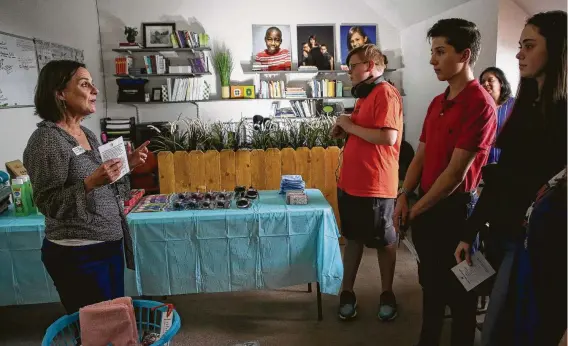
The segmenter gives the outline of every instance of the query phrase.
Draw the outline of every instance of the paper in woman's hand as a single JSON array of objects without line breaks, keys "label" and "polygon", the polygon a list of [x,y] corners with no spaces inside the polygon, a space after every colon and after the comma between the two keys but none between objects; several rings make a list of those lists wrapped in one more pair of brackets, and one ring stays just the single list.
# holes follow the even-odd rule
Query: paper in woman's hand
[{"label": "paper in woman's hand", "polygon": [[121,160],[122,164],[121,171],[119,177],[115,181],[120,179],[130,171],[126,149],[124,142],[123,137],[120,137],[112,141],[102,145],[98,148],[103,162],[113,159],[117,158]]}]

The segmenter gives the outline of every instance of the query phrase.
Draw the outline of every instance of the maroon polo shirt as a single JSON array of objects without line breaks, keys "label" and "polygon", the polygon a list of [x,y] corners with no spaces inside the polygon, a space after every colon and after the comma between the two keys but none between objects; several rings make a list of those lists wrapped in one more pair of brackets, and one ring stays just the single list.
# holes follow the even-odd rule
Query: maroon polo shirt
[{"label": "maroon polo shirt", "polygon": [[457,188],[456,192],[468,192],[473,190],[478,186],[481,176],[481,169],[487,161],[488,155],[496,133],[496,106],[494,101],[488,93],[482,88],[477,80],[472,80],[453,100],[446,99],[449,92],[449,88],[442,94],[435,97],[429,106],[419,141],[425,143],[424,159],[420,185],[423,191],[427,192],[448,165],[454,149],[458,148],[477,153],[477,154],[461,185]]}]

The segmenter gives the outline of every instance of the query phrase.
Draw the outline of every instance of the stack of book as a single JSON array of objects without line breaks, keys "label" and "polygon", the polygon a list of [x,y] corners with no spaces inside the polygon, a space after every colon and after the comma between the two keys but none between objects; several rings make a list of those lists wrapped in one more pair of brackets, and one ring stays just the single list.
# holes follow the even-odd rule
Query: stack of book
[{"label": "stack of book", "polygon": [[288,98],[307,98],[307,95],[305,89],[301,87],[286,87],[285,97]]},{"label": "stack of book", "polygon": [[123,42],[119,43],[119,45],[120,48],[137,49],[141,49],[142,47],[140,44],[135,42],[131,43],[127,42]]},{"label": "stack of book", "polygon": [[172,33],[170,37],[174,48],[192,48],[209,47],[209,36],[204,33],[199,33],[191,32],[187,30],[178,30],[174,33]]}]

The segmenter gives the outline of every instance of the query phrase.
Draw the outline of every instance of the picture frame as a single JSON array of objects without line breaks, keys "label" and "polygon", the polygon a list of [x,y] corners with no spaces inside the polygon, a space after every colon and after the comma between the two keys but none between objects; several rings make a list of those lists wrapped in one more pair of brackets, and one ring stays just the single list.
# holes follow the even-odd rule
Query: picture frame
[{"label": "picture frame", "polygon": [[161,102],[162,100],[162,88],[160,87],[156,88],[152,88],[151,101],[152,102]]},{"label": "picture frame", "polygon": [[143,45],[146,48],[173,48],[173,45],[170,34],[176,34],[176,24],[173,22],[153,22],[151,23],[142,23],[142,27]]},{"label": "picture frame", "polygon": [[334,24],[327,24],[301,24],[297,25],[297,39],[296,48],[298,69],[302,66],[316,66],[318,70],[335,70],[336,62],[336,30]]},{"label": "picture frame", "polygon": [[292,52],[291,25],[265,24],[252,24],[252,31],[253,46],[252,59],[252,64],[257,65],[268,71],[290,71],[292,63]]},{"label": "picture frame", "polygon": [[340,37],[340,50],[341,68],[343,69],[347,68],[346,63],[346,59],[349,52],[354,46],[361,45],[366,43],[378,45],[378,26],[376,23],[372,24],[358,23],[342,23],[340,26],[339,39]]}]

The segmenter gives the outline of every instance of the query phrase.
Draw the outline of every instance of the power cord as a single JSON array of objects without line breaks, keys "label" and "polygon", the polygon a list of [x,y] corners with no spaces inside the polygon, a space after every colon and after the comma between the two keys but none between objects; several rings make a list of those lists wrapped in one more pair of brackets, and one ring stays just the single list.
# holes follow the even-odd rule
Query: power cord
[{"label": "power cord", "polygon": [[340,181],[339,180],[339,176],[338,173],[342,163],[343,158],[343,154],[346,143],[345,141],[344,146],[343,146],[340,151],[339,156],[338,164],[335,171],[336,182]]}]

